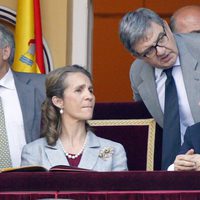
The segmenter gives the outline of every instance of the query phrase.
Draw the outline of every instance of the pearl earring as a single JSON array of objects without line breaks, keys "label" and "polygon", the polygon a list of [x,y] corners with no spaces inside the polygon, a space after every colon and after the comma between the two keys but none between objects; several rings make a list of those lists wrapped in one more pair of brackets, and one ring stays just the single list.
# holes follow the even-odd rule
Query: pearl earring
[{"label": "pearl earring", "polygon": [[62,108],[60,110],[60,114],[63,114],[64,112]]}]

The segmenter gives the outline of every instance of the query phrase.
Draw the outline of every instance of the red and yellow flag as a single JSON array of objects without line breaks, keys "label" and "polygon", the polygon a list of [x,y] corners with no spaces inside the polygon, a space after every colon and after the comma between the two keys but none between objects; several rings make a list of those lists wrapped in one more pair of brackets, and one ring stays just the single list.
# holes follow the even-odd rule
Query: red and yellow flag
[{"label": "red and yellow flag", "polygon": [[39,0],[18,0],[17,11],[16,25],[15,32],[15,56],[13,66],[13,70],[20,72],[39,73],[45,73],[44,59],[43,54],[42,31],[41,27],[40,4]]}]

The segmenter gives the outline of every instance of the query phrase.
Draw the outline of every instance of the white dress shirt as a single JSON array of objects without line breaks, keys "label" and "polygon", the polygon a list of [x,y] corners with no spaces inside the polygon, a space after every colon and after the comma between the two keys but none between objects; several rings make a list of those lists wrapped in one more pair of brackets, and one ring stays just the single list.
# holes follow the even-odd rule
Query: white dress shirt
[{"label": "white dress shirt", "polygon": [[[180,116],[180,121],[181,139],[181,143],[183,143],[184,139],[184,135],[187,127],[193,125],[194,123],[194,119],[193,119],[191,111],[188,100],[185,87],[179,58],[177,58],[177,60],[173,68],[172,73],[173,77],[175,81],[176,86],[178,95],[178,99]],[[162,111],[164,112],[165,91],[165,82],[167,78],[167,77],[165,73],[163,73],[163,69],[160,69],[156,68],[155,71],[156,82],[157,88],[157,92],[158,96]]]},{"label": "white dress shirt", "polygon": [[172,164],[168,167],[167,171],[174,171],[174,164]]},{"label": "white dress shirt", "polygon": [[23,122],[23,118],[20,104],[17,92],[14,81],[13,75],[11,70],[9,68],[9,70],[5,76],[0,80],[0,95],[2,99],[2,101],[4,112],[5,117],[6,129],[7,132],[10,151],[12,163],[13,167],[19,167],[21,162],[21,154],[23,146],[26,144],[24,126]]}]

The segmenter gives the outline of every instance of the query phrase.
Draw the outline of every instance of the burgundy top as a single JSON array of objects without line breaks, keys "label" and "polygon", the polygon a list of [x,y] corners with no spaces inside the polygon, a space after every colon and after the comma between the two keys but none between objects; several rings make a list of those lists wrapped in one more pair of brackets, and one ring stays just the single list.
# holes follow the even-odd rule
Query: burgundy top
[{"label": "burgundy top", "polygon": [[[78,167],[79,164],[82,156],[82,154],[80,154],[77,158],[73,159],[72,158],[68,158],[66,155],[66,157],[68,161],[70,166],[74,167]],[[74,154],[69,154],[72,155],[76,155]]]}]

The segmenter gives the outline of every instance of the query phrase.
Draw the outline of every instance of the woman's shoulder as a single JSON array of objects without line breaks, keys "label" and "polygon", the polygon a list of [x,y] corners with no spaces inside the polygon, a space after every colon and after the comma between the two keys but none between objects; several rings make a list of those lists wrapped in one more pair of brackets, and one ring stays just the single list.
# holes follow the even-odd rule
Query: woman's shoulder
[{"label": "woman's shoulder", "polygon": [[40,146],[44,146],[47,145],[47,142],[45,137],[44,137],[37,139],[25,145],[25,146],[30,147]]}]

